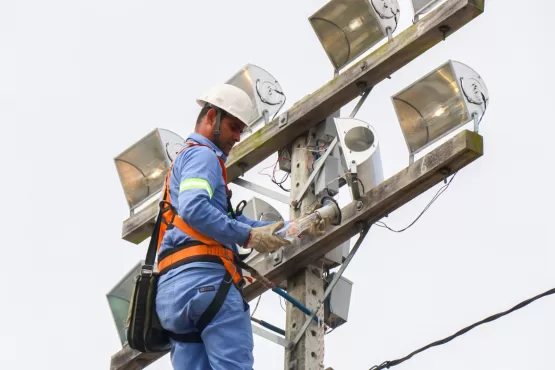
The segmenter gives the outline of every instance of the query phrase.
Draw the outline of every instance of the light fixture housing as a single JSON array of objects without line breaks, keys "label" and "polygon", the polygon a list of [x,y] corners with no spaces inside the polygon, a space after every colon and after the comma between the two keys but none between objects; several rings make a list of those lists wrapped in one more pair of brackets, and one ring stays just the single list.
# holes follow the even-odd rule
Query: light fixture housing
[{"label": "light fixture housing", "polygon": [[113,159],[132,215],[137,208],[138,208],[149,200],[158,195],[162,188],[168,169],[178,153],[182,150],[185,144],[185,140],[178,135],[168,130],[164,129],[156,128],[123,152]]},{"label": "light fixture housing", "polygon": [[260,221],[271,221],[275,222],[284,220],[280,212],[271,205],[265,201],[257,197],[252,197],[246,204],[243,210],[243,214],[247,217],[253,220]]},{"label": "light fixture housing", "polygon": [[386,37],[390,37],[397,28],[400,12],[397,0],[331,0],[309,18],[310,23],[332,64],[337,71],[352,61]]},{"label": "light fixture housing", "polygon": [[119,281],[106,295],[110,309],[122,346],[127,342],[126,333],[126,323],[131,299],[135,284],[135,277],[139,275],[141,268],[145,261],[141,260],[129,271]]},{"label": "light fixture housing", "polygon": [[352,172],[356,171],[360,186],[360,194],[366,193],[371,189],[383,181],[383,171],[378,136],[376,130],[369,124],[361,120],[354,118],[334,118],[342,152],[342,164],[345,172]]},{"label": "light fixture housing", "polygon": [[481,77],[472,69],[466,65],[456,61],[450,60],[399,92],[391,98],[408,148],[411,162],[413,161],[414,155],[471,121],[475,121],[475,131],[476,131],[488,105],[489,97],[487,88]]},{"label": "light fixture housing", "polygon": [[423,14],[427,13],[437,4],[443,0],[411,0],[411,2],[413,9],[413,13],[416,20],[419,16]]},{"label": "light fixture housing", "polygon": [[255,126],[260,122],[268,123],[275,114],[281,109],[285,102],[285,96],[278,81],[268,72],[260,67],[252,64],[247,64],[237,72],[234,76],[229,79],[226,83],[240,88],[246,92],[251,99],[253,106],[253,110],[250,121],[247,125],[249,131],[253,131]]}]

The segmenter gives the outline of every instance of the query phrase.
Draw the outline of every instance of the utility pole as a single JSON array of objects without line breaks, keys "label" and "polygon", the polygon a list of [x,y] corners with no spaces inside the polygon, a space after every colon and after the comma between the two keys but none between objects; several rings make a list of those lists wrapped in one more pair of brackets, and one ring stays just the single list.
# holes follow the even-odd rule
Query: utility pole
[{"label": "utility pole", "polygon": [[[291,350],[286,349],[285,356],[285,370],[311,369],[319,369],[324,357],[324,326],[312,322],[307,330],[308,335],[303,336],[295,348]],[[287,289],[288,293],[309,309],[315,307],[323,292],[322,268],[315,263],[303,268],[294,275],[287,279]],[[312,159],[311,152],[306,149],[310,139],[306,134],[296,138],[292,145],[291,162],[291,202],[295,199],[298,193],[309,178]],[[288,302],[286,316],[286,339],[290,341],[294,339],[306,319],[306,314]],[[299,208],[291,207],[290,212],[290,220],[296,219],[301,216],[302,212],[317,200],[311,189],[308,189]],[[297,243],[287,248],[296,248]],[[323,320],[323,314],[319,317]]]},{"label": "utility pole", "polygon": [[[323,370],[324,349],[323,302],[337,280],[332,281],[324,293],[323,268],[324,256],[359,233],[361,237],[351,252],[356,251],[367,231],[366,225],[373,224],[468,165],[483,155],[483,138],[476,132],[466,130],[458,133],[415,161],[412,155],[423,147],[417,139],[411,148],[411,159],[407,167],[374,186],[368,186],[353,196],[353,201],[341,209],[341,222],[329,228],[324,236],[294,240],[293,245],[282,248],[279,258],[263,258],[246,262],[275,285],[287,280],[287,292],[315,315],[317,323],[296,307],[287,304],[285,336],[285,370]],[[290,219],[297,219],[317,198],[309,182],[315,181],[312,171],[313,154],[306,147],[313,142],[312,129],[360,95],[362,89],[372,88],[479,16],[484,10],[485,0],[446,0],[412,26],[393,37],[391,27],[387,33],[389,41],[341,72],[317,90],[308,95],[234,147],[229,156],[226,165],[229,182],[250,184],[242,176],[265,159],[279,151],[285,146],[289,146],[291,163]],[[478,124],[485,109],[486,97],[479,88],[479,79],[467,78],[464,83],[458,78],[450,82],[452,87],[460,83],[457,92],[464,89],[464,95],[448,96],[457,99],[467,99],[460,104],[440,105],[427,114],[436,120],[450,107],[468,105],[474,110],[454,113],[452,117],[474,117]],[[138,245],[151,235],[158,208],[156,197],[144,203],[122,223],[122,239]],[[136,370],[145,368],[168,352],[141,353],[122,343],[122,348],[112,356],[110,370]],[[346,132],[337,132],[332,145],[341,145],[343,152],[353,156],[369,149],[357,147],[364,144],[366,132],[362,124],[349,139],[355,146],[347,150]],[[249,303],[270,288],[256,279],[242,290],[245,298]],[[366,176],[352,160],[348,170],[354,178]],[[425,125],[424,141],[430,143],[429,121]],[[410,97],[425,98],[434,94],[411,93]],[[339,276],[352,257],[350,253],[340,268]],[[356,20],[349,23],[349,27],[356,29],[363,24]],[[447,74],[443,73],[444,78],[431,81],[438,84],[447,81]],[[324,153],[316,163],[316,167],[327,159]],[[299,200],[299,192],[304,192],[299,204],[294,204],[293,200]],[[418,112],[424,122],[424,117],[413,105],[405,104]],[[415,120],[414,129],[423,129],[416,124],[420,120]],[[395,101],[402,103],[406,98],[402,96]],[[444,70],[451,70],[453,66],[449,63]],[[382,13],[392,8],[383,6]],[[257,185],[250,188],[256,192]],[[426,108],[430,102],[421,105]],[[278,195],[275,200],[282,201]]]}]

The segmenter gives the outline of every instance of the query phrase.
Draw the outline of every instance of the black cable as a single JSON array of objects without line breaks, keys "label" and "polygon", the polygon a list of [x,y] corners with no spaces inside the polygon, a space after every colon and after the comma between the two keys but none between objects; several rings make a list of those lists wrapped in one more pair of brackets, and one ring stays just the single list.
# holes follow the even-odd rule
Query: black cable
[{"label": "black cable", "polygon": [[391,361],[386,361],[378,366],[374,366],[369,370],[377,370],[388,369],[401,363],[409,359],[415,355],[432,347],[442,345],[482,324],[496,320],[506,315],[524,307],[537,300],[544,297],[555,293],[555,288],[554,288],[520,303],[508,310],[491,316],[487,318],[462,329],[450,336],[438,341],[434,342],[411,353],[403,358]]},{"label": "black cable", "polygon": [[455,173],[449,181],[449,182],[443,185],[434,196],[432,199],[418,216],[413,222],[406,227],[400,230],[395,230],[389,227],[388,225],[381,221],[377,221],[375,224],[380,227],[386,228],[391,231],[394,232],[398,233],[402,232],[406,230],[415,224],[428,209],[438,198],[444,191],[446,191],[449,186],[455,177],[457,173],[456,171]]},{"label": "black cable", "polygon": [[281,94],[284,98],[283,102],[279,109],[275,112],[273,117],[271,121],[273,121],[275,118],[278,112],[282,109],[286,102],[286,95],[282,92],[281,92],[276,89],[273,90],[279,94]]},{"label": "black cable", "polygon": [[252,318],[256,311],[260,302],[261,296],[260,294],[259,296],[257,302],[254,309],[251,314],[251,318]]}]

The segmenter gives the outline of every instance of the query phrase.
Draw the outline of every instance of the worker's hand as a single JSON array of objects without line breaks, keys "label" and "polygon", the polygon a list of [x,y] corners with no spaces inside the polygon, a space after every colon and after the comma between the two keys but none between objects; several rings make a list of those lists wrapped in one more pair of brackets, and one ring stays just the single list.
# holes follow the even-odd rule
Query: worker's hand
[{"label": "worker's hand", "polygon": [[[312,236],[317,237],[321,236],[325,234],[326,230],[331,224],[331,218],[329,217],[324,218],[318,217],[311,226],[300,234],[301,237],[306,236]],[[304,217],[314,213],[318,209],[322,207],[322,203],[315,203],[304,211],[301,217]]]},{"label": "worker's hand", "polygon": [[288,240],[278,236],[274,235],[274,232],[280,229],[284,225],[284,221],[277,222],[260,227],[252,228],[249,240],[247,243],[246,247],[254,249],[261,253],[273,252],[283,246],[291,244]]}]

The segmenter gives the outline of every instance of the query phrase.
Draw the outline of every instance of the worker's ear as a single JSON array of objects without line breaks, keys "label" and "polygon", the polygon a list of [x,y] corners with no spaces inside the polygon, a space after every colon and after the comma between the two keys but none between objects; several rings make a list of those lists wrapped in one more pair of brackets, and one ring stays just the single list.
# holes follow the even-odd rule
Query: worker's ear
[{"label": "worker's ear", "polygon": [[215,125],[216,121],[217,113],[215,109],[214,108],[210,108],[212,109],[209,109],[206,115],[207,120],[210,125]]}]

